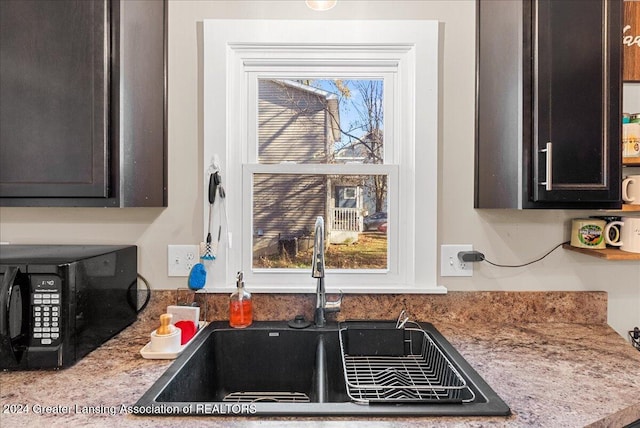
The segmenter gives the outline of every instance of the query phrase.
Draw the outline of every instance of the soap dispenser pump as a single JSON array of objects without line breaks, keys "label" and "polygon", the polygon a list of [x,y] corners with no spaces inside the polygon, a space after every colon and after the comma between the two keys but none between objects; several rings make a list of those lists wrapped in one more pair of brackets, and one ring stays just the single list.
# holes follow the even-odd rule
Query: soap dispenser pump
[{"label": "soap dispenser pump", "polygon": [[237,289],[230,297],[229,310],[229,323],[231,327],[238,328],[245,328],[252,324],[252,305],[251,294],[245,290],[242,271],[237,273],[236,281]]}]

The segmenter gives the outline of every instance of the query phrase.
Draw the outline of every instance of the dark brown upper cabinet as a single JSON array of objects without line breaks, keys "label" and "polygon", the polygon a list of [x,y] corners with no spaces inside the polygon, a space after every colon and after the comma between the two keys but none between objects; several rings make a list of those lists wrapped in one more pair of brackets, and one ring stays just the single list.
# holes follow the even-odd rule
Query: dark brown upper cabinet
[{"label": "dark brown upper cabinet", "polygon": [[622,4],[621,0],[478,0],[477,5],[477,33],[475,177],[475,208],[620,208],[621,160],[621,48]]},{"label": "dark brown upper cabinet", "polygon": [[95,206],[118,207],[141,206],[167,206],[166,113],[166,5],[164,1],[140,2],[112,0],[67,0],[45,1],[1,0],[0,5],[0,206]]}]

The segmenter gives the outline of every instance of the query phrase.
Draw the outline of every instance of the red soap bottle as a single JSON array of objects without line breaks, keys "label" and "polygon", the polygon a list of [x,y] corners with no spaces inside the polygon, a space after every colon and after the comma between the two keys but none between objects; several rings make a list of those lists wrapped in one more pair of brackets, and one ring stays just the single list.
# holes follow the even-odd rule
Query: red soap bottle
[{"label": "red soap bottle", "polygon": [[229,307],[229,323],[231,327],[238,328],[245,328],[252,324],[253,319],[251,294],[245,290],[242,270],[237,275],[237,290],[230,296]]}]

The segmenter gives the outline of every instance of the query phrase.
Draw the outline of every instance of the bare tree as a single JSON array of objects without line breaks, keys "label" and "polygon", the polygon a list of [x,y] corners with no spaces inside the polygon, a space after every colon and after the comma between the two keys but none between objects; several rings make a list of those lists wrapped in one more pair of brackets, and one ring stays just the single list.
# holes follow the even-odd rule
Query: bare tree
[{"label": "bare tree", "polygon": [[[364,153],[364,162],[378,164],[383,163],[384,157],[384,142],[383,125],[384,121],[383,94],[383,82],[379,80],[360,80],[354,82],[354,87],[358,91],[361,102],[350,102],[351,107],[357,112],[358,118],[355,122],[349,125],[349,130],[345,131],[340,127],[341,132],[348,138],[342,147],[360,153]],[[372,188],[368,189],[375,198],[376,212],[383,211],[387,192],[387,181],[386,176],[374,176],[371,183]],[[355,130],[359,131],[360,137],[355,135]]]}]

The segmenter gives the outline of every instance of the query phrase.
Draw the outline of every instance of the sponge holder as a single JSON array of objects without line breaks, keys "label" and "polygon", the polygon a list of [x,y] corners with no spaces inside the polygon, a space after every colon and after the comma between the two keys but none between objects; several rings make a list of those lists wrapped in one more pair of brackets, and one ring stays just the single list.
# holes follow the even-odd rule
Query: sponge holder
[{"label": "sponge holder", "polygon": [[203,299],[203,305],[198,304],[195,299],[196,291],[189,288],[180,287],[176,291],[176,297],[175,306],[199,306],[200,308],[199,320],[198,320],[200,324],[207,321],[207,311],[208,307],[206,299]]}]

